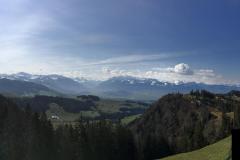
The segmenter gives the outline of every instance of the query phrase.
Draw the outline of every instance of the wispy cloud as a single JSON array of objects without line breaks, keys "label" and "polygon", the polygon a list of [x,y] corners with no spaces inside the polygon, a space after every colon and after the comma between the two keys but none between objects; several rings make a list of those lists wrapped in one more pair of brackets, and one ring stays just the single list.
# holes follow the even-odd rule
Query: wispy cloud
[{"label": "wispy cloud", "polygon": [[114,64],[121,64],[134,63],[149,61],[153,61],[162,60],[168,58],[172,57],[171,56],[166,54],[161,54],[159,55],[133,55],[125,56],[110,58],[100,61],[96,63],[95,64],[95,65],[99,65]]},{"label": "wispy cloud", "polygon": [[159,61],[168,59],[175,58],[183,56],[185,56],[188,54],[180,53],[160,53],[156,54],[132,54],[125,56],[123,56],[113,57],[98,61],[86,64],[83,64],[84,67],[84,65],[89,66],[106,65],[124,65],[128,64],[146,62]]}]

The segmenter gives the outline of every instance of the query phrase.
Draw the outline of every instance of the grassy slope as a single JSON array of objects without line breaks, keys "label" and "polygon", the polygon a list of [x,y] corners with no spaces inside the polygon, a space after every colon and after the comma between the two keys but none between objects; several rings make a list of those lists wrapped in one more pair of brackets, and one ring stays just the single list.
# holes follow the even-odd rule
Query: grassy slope
[{"label": "grassy slope", "polygon": [[198,150],[186,153],[184,153],[168,157],[161,159],[162,160],[204,160],[224,160],[228,157],[231,146],[231,137],[228,137],[214,144],[210,145]]}]

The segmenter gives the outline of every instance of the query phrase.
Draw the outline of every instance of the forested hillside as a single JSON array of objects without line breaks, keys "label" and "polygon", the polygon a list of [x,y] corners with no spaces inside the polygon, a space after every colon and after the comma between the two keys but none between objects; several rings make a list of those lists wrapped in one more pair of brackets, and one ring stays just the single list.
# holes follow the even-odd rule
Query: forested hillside
[{"label": "forested hillside", "polygon": [[132,134],[129,130],[119,125],[114,125],[108,121],[88,122],[79,120],[77,124],[73,127],[71,126],[63,126],[53,129],[51,122],[46,117],[44,113],[40,114],[34,113],[28,107],[24,110],[19,109],[12,101],[1,96],[0,97],[0,159],[3,160],[97,160],[101,159],[108,160],[134,160],[137,156]]},{"label": "forested hillside", "polygon": [[[20,107],[11,100],[0,95],[0,160],[93,160],[123,160],[148,160],[155,159],[179,153],[190,151],[204,147],[230,135],[230,131],[233,126],[239,126],[240,114],[239,106],[240,102],[239,92],[233,91],[227,94],[214,94],[204,91],[193,91],[189,94],[170,94],[161,98],[150,107],[142,116],[137,115],[135,120],[126,126],[123,126],[116,121],[106,120],[90,120],[81,118],[72,125],[58,125],[54,127],[45,113],[40,111],[36,114],[27,103],[19,103],[20,105],[26,104],[25,107]],[[71,106],[72,102],[64,101],[60,98],[57,103],[65,103]],[[99,98],[93,97],[99,103]],[[89,100],[86,96],[80,97]],[[79,103],[77,99],[75,103]]]},{"label": "forested hillside", "polygon": [[235,113],[235,122],[239,117],[239,113],[240,101],[239,92],[231,92],[227,94],[213,94],[204,90],[193,92],[193,91],[189,94],[170,94],[163,97],[155,103],[138,119],[129,125],[138,143],[139,150],[143,153],[144,159],[154,159],[178,153],[190,151],[201,148],[205,146],[213,143],[229,135],[234,123],[234,111]]}]

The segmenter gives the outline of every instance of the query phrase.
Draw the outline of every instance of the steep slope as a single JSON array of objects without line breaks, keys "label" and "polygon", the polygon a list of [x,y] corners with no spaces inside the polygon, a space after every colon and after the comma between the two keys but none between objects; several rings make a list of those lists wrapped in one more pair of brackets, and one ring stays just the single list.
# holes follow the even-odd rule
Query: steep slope
[{"label": "steep slope", "polygon": [[205,147],[201,149],[186,153],[183,153],[168,157],[161,159],[162,160],[204,160],[224,160],[228,158],[230,153],[231,147],[231,137],[228,137],[224,139],[219,141],[219,142],[213,144]]},{"label": "steep slope", "polygon": [[139,141],[140,147],[144,151],[148,143],[155,143],[150,147],[155,148],[159,146],[164,147],[160,149],[153,151],[151,159],[162,157],[173,154],[190,151],[201,148],[209,144],[211,144],[230,134],[233,119],[233,111],[235,107],[239,106],[240,102],[236,99],[236,95],[232,96],[226,95],[216,95],[205,91],[183,95],[181,94],[170,94],[163,97],[150,107],[143,116],[130,124],[129,126],[136,136]]},{"label": "steep slope", "polygon": [[37,94],[46,95],[57,95],[58,93],[52,90],[51,90],[45,86],[38,84],[37,84],[30,82],[21,81],[15,80],[4,79],[6,78],[2,79],[0,79],[0,93],[9,95],[24,96],[32,96]]}]

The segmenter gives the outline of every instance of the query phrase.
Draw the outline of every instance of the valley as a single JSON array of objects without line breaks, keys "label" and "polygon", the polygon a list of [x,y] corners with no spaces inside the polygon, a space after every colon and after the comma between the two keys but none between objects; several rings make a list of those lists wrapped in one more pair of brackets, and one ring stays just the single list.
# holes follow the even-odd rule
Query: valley
[{"label": "valley", "polygon": [[[19,112],[24,115],[29,113],[43,123],[49,123],[49,131],[53,134],[69,134],[73,131],[84,137],[82,132],[85,128],[89,137],[101,141],[99,145],[103,145],[108,144],[106,148],[111,147],[107,140],[115,141],[115,138],[129,138],[131,145],[135,150],[130,154],[137,160],[142,160],[157,159],[167,157],[166,159],[184,159],[189,156],[197,160],[198,154],[204,156],[211,157],[216,147],[223,146],[224,152],[219,156],[223,157],[229,144],[229,138],[223,139],[229,136],[232,128],[239,124],[238,119],[238,111],[237,109],[240,105],[240,93],[238,86],[211,85],[191,83],[173,84],[160,82],[153,79],[139,79],[132,77],[116,77],[100,83],[93,85],[91,89],[78,81],[55,75],[33,77],[29,74],[25,74],[21,73],[14,76],[0,79],[0,91],[7,99],[2,98],[4,103],[2,107],[9,103],[15,109],[8,112]],[[97,133],[93,134],[92,130],[99,132],[104,128],[106,129],[113,139],[106,137],[103,142]],[[86,151],[70,150],[91,157],[88,153],[91,149]],[[78,92],[71,92],[72,89],[77,89],[78,86],[82,89]],[[91,146],[95,141],[83,142]],[[95,147],[94,154],[102,154]],[[63,143],[73,143],[70,138]],[[205,87],[216,92],[201,89]],[[158,96],[158,101],[150,95]],[[79,94],[84,93],[96,93],[96,95],[92,94]],[[119,131],[123,131],[122,135],[118,135]],[[6,113],[3,109],[1,113]],[[63,87],[69,88],[68,91]],[[32,124],[32,127],[38,124]],[[119,144],[114,142],[115,146]],[[62,88],[58,88],[59,84]],[[95,92],[91,90],[95,88]],[[52,143],[56,143],[55,139]],[[57,144],[62,148],[61,144]]]},{"label": "valley", "polygon": [[114,122],[116,122],[124,118],[129,116],[133,116],[141,114],[148,108],[150,104],[146,102],[135,101],[111,99],[105,99],[99,98],[95,96],[97,100],[93,98],[82,99],[81,96],[74,98],[55,97],[41,96],[37,96],[33,97],[11,98],[19,107],[24,109],[26,106],[30,107],[33,111],[38,112],[46,112],[47,116],[54,124],[58,124],[73,123],[81,117],[87,120],[99,120],[108,119]]}]

